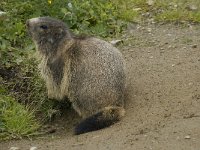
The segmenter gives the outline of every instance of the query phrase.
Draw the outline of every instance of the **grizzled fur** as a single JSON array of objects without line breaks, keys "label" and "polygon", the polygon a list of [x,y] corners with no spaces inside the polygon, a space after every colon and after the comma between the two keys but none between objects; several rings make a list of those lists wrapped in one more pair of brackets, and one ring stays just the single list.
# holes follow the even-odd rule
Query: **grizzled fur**
[{"label": "grizzled fur", "polygon": [[81,117],[85,118],[75,129],[75,133],[78,134],[100,129],[111,125],[115,122],[120,120],[124,115],[124,101],[125,79],[125,65],[121,52],[110,44],[102,40],[92,37],[77,37],[72,34],[64,23],[58,20],[48,17],[42,17],[38,18],[34,18],[27,21],[27,27],[30,34],[37,47],[41,58],[41,62],[39,66],[42,75],[46,82],[49,98],[53,98],[61,101],[64,97],[68,97],[73,107]]}]

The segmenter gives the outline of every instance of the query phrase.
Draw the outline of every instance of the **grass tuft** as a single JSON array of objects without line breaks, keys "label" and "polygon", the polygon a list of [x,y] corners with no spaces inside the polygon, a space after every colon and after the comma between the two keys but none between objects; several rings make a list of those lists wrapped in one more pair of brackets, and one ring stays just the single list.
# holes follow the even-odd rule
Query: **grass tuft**
[{"label": "grass tuft", "polygon": [[34,112],[29,110],[27,107],[25,107],[17,102],[16,101],[15,99],[9,96],[0,95],[0,137],[1,141],[2,139],[13,138],[20,138],[23,136],[29,136],[36,133],[37,129],[41,126],[40,125],[36,120],[34,117]]}]

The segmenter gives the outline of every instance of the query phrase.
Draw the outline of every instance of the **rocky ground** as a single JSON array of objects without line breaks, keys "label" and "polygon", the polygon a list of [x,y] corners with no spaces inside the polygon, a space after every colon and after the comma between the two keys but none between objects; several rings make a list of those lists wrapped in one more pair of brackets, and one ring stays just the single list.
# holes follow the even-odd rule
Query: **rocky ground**
[{"label": "rocky ground", "polygon": [[50,134],[32,139],[5,141],[0,143],[0,150],[6,150],[13,149],[27,150],[31,148],[31,150],[81,150],[91,150],[95,149],[104,150],[135,150],[195,150],[200,149],[200,60],[200,26],[194,25],[195,26],[171,25],[146,25],[142,26],[136,25],[130,25],[128,33],[123,36],[124,43],[121,49],[127,63],[128,83],[126,97],[126,115],[122,121],[106,129],[77,136],[73,135],[73,128],[80,118],[76,114],[73,110],[68,110],[65,117],[58,120],[53,125],[56,129],[55,133]]}]

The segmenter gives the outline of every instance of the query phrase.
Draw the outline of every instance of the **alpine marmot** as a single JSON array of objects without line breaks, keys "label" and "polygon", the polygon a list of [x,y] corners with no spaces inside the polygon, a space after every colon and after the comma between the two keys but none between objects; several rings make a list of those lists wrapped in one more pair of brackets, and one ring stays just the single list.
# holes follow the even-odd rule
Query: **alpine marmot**
[{"label": "alpine marmot", "polygon": [[80,134],[104,128],[109,126],[120,120],[125,115],[124,104],[125,82],[125,65],[123,57],[119,50],[106,41],[93,37],[82,36],[74,35],[62,21],[49,17],[40,17],[27,20],[26,24],[29,32],[35,44],[41,58],[39,67],[41,71],[42,76],[45,80],[48,92],[48,97],[53,99],[62,100],[67,97],[72,104],[72,106],[75,110],[83,119],[75,128],[75,134]]}]

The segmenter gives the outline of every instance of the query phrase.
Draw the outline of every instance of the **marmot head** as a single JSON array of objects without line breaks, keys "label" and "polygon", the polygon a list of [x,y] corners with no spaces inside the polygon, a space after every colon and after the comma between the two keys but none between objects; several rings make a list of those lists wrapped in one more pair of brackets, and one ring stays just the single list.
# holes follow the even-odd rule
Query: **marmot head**
[{"label": "marmot head", "polygon": [[39,48],[40,46],[44,48],[44,47],[48,48],[53,47],[51,48],[58,46],[59,42],[62,41],[63,38],[68,38],[70,39],[72,34],[70,33],[68,28],[62,21],[49,17],[37,17],[39,18],[34,18],[27,20],[26,25],[29,33],[33,40]]}]

